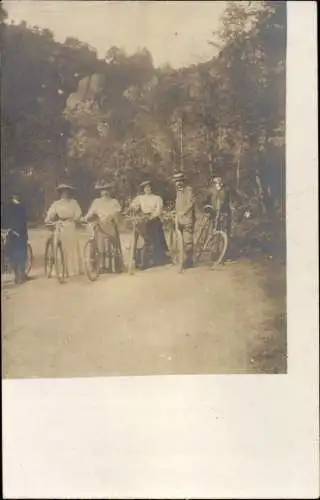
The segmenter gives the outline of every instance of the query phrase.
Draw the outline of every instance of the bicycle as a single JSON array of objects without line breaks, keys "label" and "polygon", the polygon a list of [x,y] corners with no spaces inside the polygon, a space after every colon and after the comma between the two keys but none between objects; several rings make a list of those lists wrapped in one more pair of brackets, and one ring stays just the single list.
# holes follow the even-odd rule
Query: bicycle
[{"label": "bicycle", "polygon": [[228,247],[228,239],[227,232],[225,228],[226,224],[226,215],[220,212],[214,218],[214,211],[212,205],[205,205],[205,213],[200,223],[200,231],[198,236],[196,239],[194,247],[194,257],[195,263],[199,263],[201,256],[208,255],[212,270],[216,266],[222,263]]},{"label": "bicycle", "polygon": [[53,269],[55,269],[55,273],[59,283],[61,284],[65,283],[67,277],[65,260],[61,241],[60,236],[61,225],[64,220],[60,219],[58,221],[45,224],[52,233],[46,241],[44,259],[44,270],[46,278],[51,278],[53,273]]},{"label": "bicycle", "polygon": [[176,222],[176,215],[175,211],[171,211],[163,214],[162,219],[166,225],[166,229],[168,234],[167,239],[168,246],[172,263],[177,266],[179,273],[182,273],[183,269],[184,255],[184,245],[183,236],[181,232],[178,228]]},{"label": "bicycle", "polygon": [[[128,267],[128,273],[133,274],[137,266],[136,264],[139,260],[139,268],[145,268],[151,251],[150,244],[147,239],[146,232],[146,225],[149,219],[149,218],[146,214],[141,215],[130,213],[126,215],[126,220],[132,224],[132,238],[130,247],[130,251]],[[138,244],[139,238],[142,240],[139,247]]]},{"label": "bicycle", "polygon": [[[84,260],[85,272],[90,281],[96,281],[101,273],[100,270],[101,263],[103,268],[108,260],[108,267],[109,271],[119,273],[123,270],[123,260],[120,242],[116,242],[114,237],[106,235],[107,243],[103,255],[101,255],[97,241],[98,237],[98,232],[100,232],[99,224],[92,224],[93,232],[85,244],[84,249]],[[114,221],[111,222],[118,236],[117,228]],[[85,221],[82,221],[83,224],[91,224]]]},{"label": "bicycle", "polygon": [[[4,278],[13,278],[13,269],[11,261],[8,240],[9,235],[11,234],[16,237],[20,237],[18,233],[10,229],[4,229],[6,230],[1,229],[1,273]],[[25,271],[25,275],[28,276],[31,270],[33,262],[33,253],[32,248],[29,242],[27,244],[27,257]]]}]

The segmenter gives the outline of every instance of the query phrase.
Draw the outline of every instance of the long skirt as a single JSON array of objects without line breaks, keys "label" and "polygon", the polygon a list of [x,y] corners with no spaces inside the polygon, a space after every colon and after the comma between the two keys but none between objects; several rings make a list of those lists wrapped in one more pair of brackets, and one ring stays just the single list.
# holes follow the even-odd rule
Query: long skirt
[{"label": "long skirt", "polygon": [[10,233],[8,243],[8,253],[11,264],[15,274],[23,275],[25,271],[27,259],[27,235],[21,235],[17,236]]},{"label": "long skirt", "polygon": [[79,239],[78,236],[76,226],[74,221],[64,221],[60,227],[59,238],[61,242],[62,246],[66,271],[67,276],[72,277],[81,274],[83,269],[82,262]]},{"label": "long skirt", "polygon": [[144,236],[146,244],[151,247],[152,251],[152,261],[154,266],[164,265],[167,262],[168,258],[167,259],[168,248],[165,237],[161,220],[157,218],[147,222],[145,228],[145,232]]}]

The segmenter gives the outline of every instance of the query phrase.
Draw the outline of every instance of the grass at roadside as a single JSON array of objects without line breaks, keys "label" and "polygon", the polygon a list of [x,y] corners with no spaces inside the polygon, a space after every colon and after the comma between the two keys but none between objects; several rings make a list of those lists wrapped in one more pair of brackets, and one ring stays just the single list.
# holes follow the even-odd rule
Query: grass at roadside
[{"label": "grass at roadside", "polygon": [[252,348],[249,354],[252,363],[256,370],[262,373],[279,374],[287,373],[287,324],[286,301],[286,267],[281,263],[272,259],[265,259],[252,263],[255,269],[261,285],[265,292],[272,306],[272,313],[268,319],[261,325],[261,333],[256,343]]}]

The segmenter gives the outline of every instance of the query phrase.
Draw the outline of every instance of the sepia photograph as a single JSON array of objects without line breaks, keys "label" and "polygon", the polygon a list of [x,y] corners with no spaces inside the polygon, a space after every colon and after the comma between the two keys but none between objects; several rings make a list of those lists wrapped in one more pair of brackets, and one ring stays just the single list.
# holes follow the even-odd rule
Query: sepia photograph
[{"label": "sepia photograph", "polygon": [[81,377],[229,374],[287,374],[286,200],[286,97],[287,3],[283,1],[137,1],[133,2],[8,0],[1,3],[1,277],[2,325],[2,375],[4,379],[49,379]]}]

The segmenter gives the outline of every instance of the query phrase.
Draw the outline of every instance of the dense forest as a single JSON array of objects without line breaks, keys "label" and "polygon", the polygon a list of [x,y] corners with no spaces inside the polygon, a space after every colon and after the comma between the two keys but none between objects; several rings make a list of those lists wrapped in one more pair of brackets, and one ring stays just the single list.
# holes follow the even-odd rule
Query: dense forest
[{"label": "dense forest", "polygon": [[218,49],[218,54],[205,63],[177,69],[166,66],[157,69],[147,48],[130,56],[117,47],[110,47],[103,60],[98,58],[95,49],[76,39],[69,38],[59,44],[49,30],[20,24],[9,23],[5,11],[1,8],[2,75],[1,80],[2,154],[1,158],[2,196],[14,186],[18,186],[27,202],[31,219],[39,220],[54,197],[56,183],[67,177],[76,185],[79,202],[85,210],[93,194],[91,189],[95,180],[101,176],[113,181],[118,198],[123,202],[135,194],[139,183],[145,176],[152,179],[157,189],[168,202],[172,197],[171,173],[182,167],[199,195],[214,172],[222,172],[225,179],[247,198],[259,193],[267,211],[284,213],[285,188],[285,80],[286,38],[286,2],[230,2],[221,18],[220,29],[207,41]]}]

